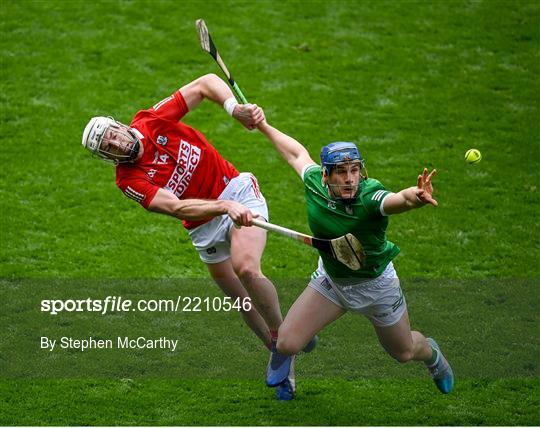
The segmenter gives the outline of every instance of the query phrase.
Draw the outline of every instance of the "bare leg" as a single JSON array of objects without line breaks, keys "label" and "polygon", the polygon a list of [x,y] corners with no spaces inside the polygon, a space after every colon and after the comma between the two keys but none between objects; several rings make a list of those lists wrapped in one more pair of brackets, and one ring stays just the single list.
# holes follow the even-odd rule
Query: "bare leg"
[{"label": "bare leg", "polygon": [[279,330],[277,346],[278,351],[285,355],[291,355],[296,354],[301,351],[313,336],[323,328],[343,315],[346,311],[323,296],[320,293],[308,286],[298,298],[290,309],[284,321]]},{"label": "bare leg", "polygon": [[232,228],[231,233],[231,260],[233,269],[249,294],[258,311],[264,319],[270,330],[277,331],[282,321],[282,317],[280,309],[278,297],[275,287],[262,273],[260,263],[262,255],[266,242],[266,231],[260,229],[255,227],[243,227],[240,229]]},{"label": "bare leg", "polygon": [[[206,264],[211,276],[225,294],[233,299],[238,298],[242,300],[249,297],[247,292],[232,267],[231,259],[215,264]],[[253,305],[250,311],[246,311],[242,310],[242,315],[246,323],[263,342],[265,346],[270,347],[270,334],[269,329],[264,320]]]},{"label": "bare leg", "polygon": [[373,325],[378,336],[379,341],[388,354],[400,362],[404,363],[412,360],[419,361],[428,361],[432,355],[432,349],[424,336],[419,331],[411,331],[410,327],[408,314],[406,310],[401,319],[395,324],[389,327],[380,327]]}]

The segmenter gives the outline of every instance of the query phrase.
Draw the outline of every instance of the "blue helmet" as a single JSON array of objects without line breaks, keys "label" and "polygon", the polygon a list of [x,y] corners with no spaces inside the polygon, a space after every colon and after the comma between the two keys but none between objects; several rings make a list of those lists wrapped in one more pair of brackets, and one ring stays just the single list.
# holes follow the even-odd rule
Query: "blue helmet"
[{"label": "blue helmet", "polygon": [[364,163],[363,159],[358,149],[354,143],[350,142],[333,142],[323,147],[320,155],[321,161],[321,165],[328,175],[330,175],[332,169],[336,164],[344,162],[359,160],[363,168]]}]

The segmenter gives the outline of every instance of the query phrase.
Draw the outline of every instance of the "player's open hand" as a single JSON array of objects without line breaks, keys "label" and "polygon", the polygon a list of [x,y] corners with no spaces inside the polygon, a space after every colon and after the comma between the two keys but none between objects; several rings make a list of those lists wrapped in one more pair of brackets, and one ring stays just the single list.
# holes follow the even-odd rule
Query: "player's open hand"
[{"label": "player's open hand", "polygon": [[250,130],[256,129],[258,125],[265,120],[265,117],[263,109],[255,104],[238,104],[233,111],[233,115],[237,120],[241,122],[243,126]]},{"label": "player's open hand", "polygon": [[432,178],[436,173],[436,169],[435,169],[429,173],[427,168],[424,168],[423,173],[418,176],[417,185],[418,189],[416,195],[421,202],[425,204],[430,204],[434,206],[438,206],[438,202],[432,197],[433,193]]},{"label": "player's open hand", "polygon": [[259,216],[258,214],[252,213],[248,208],[241,204],[237,202],[233,201],[228,201],[228,206],[227,213],[237,227],[244,226],[252,226],[252,219]]}]

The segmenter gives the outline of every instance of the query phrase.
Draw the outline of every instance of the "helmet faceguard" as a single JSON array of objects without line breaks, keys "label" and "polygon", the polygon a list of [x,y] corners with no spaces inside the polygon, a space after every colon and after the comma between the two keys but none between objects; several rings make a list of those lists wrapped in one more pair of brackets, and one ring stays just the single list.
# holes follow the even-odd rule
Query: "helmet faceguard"
[{"label": "helmet faceguard", "polygon": [[[365,163],[355,144],[350,142],[335,142],[323,147],[320,155],[323,173],[323,179],[328,187],[330,197],[347,205],[351,205],[356,199],[359,192],[361,182],[367,178],[367,171],[365,167]],[[339,184],[335,183],[330,183],[329,178],[333,171],[346,174],[346,178],[343,183]],[[341,197],[344,191],[352,194],[352,196],[347,198]],[[356,174],[358,174],[358,181],[356,182]]]},{"label": "helmet faceguard", "polygon": [[132,162],[138,156],[140,148],[140,141],[131,128],[109,117],[94,117],[89,122],[85,128],[82,139],[82,145],[95,155],[99,156],[103,160],[110,161],[116,164]]}]

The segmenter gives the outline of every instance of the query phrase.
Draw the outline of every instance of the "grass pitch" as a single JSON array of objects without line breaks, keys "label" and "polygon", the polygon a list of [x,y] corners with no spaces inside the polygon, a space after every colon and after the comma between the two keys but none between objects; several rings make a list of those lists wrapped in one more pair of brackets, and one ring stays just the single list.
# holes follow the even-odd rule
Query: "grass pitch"
[{"label": "grass pitch", "polygon": [[[334,140],[355,140],[366,159],[369,173],[394,191],[413,184],[423,166],[438,168],[435,187],[440,205],[392,218],[388,235],[403,250],[394,263],[403,281],[413,326],[436,336],[458,368],[455,393],[447,397],[438,394],[422,367],[411,365],[400,367],[383,354],[365,320],[348,317],[321,334],[321,347],[298,363],[298,400],[288,404],[275,402],[261,380],[266,356],[236,318],[217,327],[203,317],[185,317],[184,341],[192,344],[216,341],[212,374],[226,356],[244,352],[247,371],[261,369],[260,380],[233,371],[230,377],[135,379],[73,379],[9,379],[7,351],[12,345],[7,328],[0,339],[0,424],[84,424],[375,425],[539,425],[538,332],[539,191],[540,7],[536,2],[282,2],[100,2],[22,1],[1,4],[2,60],[1,183],[1,270],[3,303],[14,296],[5,284],[25,277],[42,281],[61,279],[196,278],[208,277],[180,224],[171,218],[146,213],[115,189],[113,168],[89,158],[79,145],[83,127],[92,115],[111,115],[124,122],[199,75],[220,70],[199,48],[194,21],[204,17],[223,57],[248,99],[265,107],[268,120],[304,143],[316,160],[320,146]],[[245,131],[216,106],[205,103],[187,117],[240,170],[254,172],[268,201],[273,222],[307,232],[301,182],[259,134]],[[315,267],[316,254],[279,236],[270,236],[263,261],[265,274],[276,281],[285,312]],[[481,150],[483,161],[469,167],[462,158],[469,147]],[[201,285],[202,295],[216,291]]]}]

